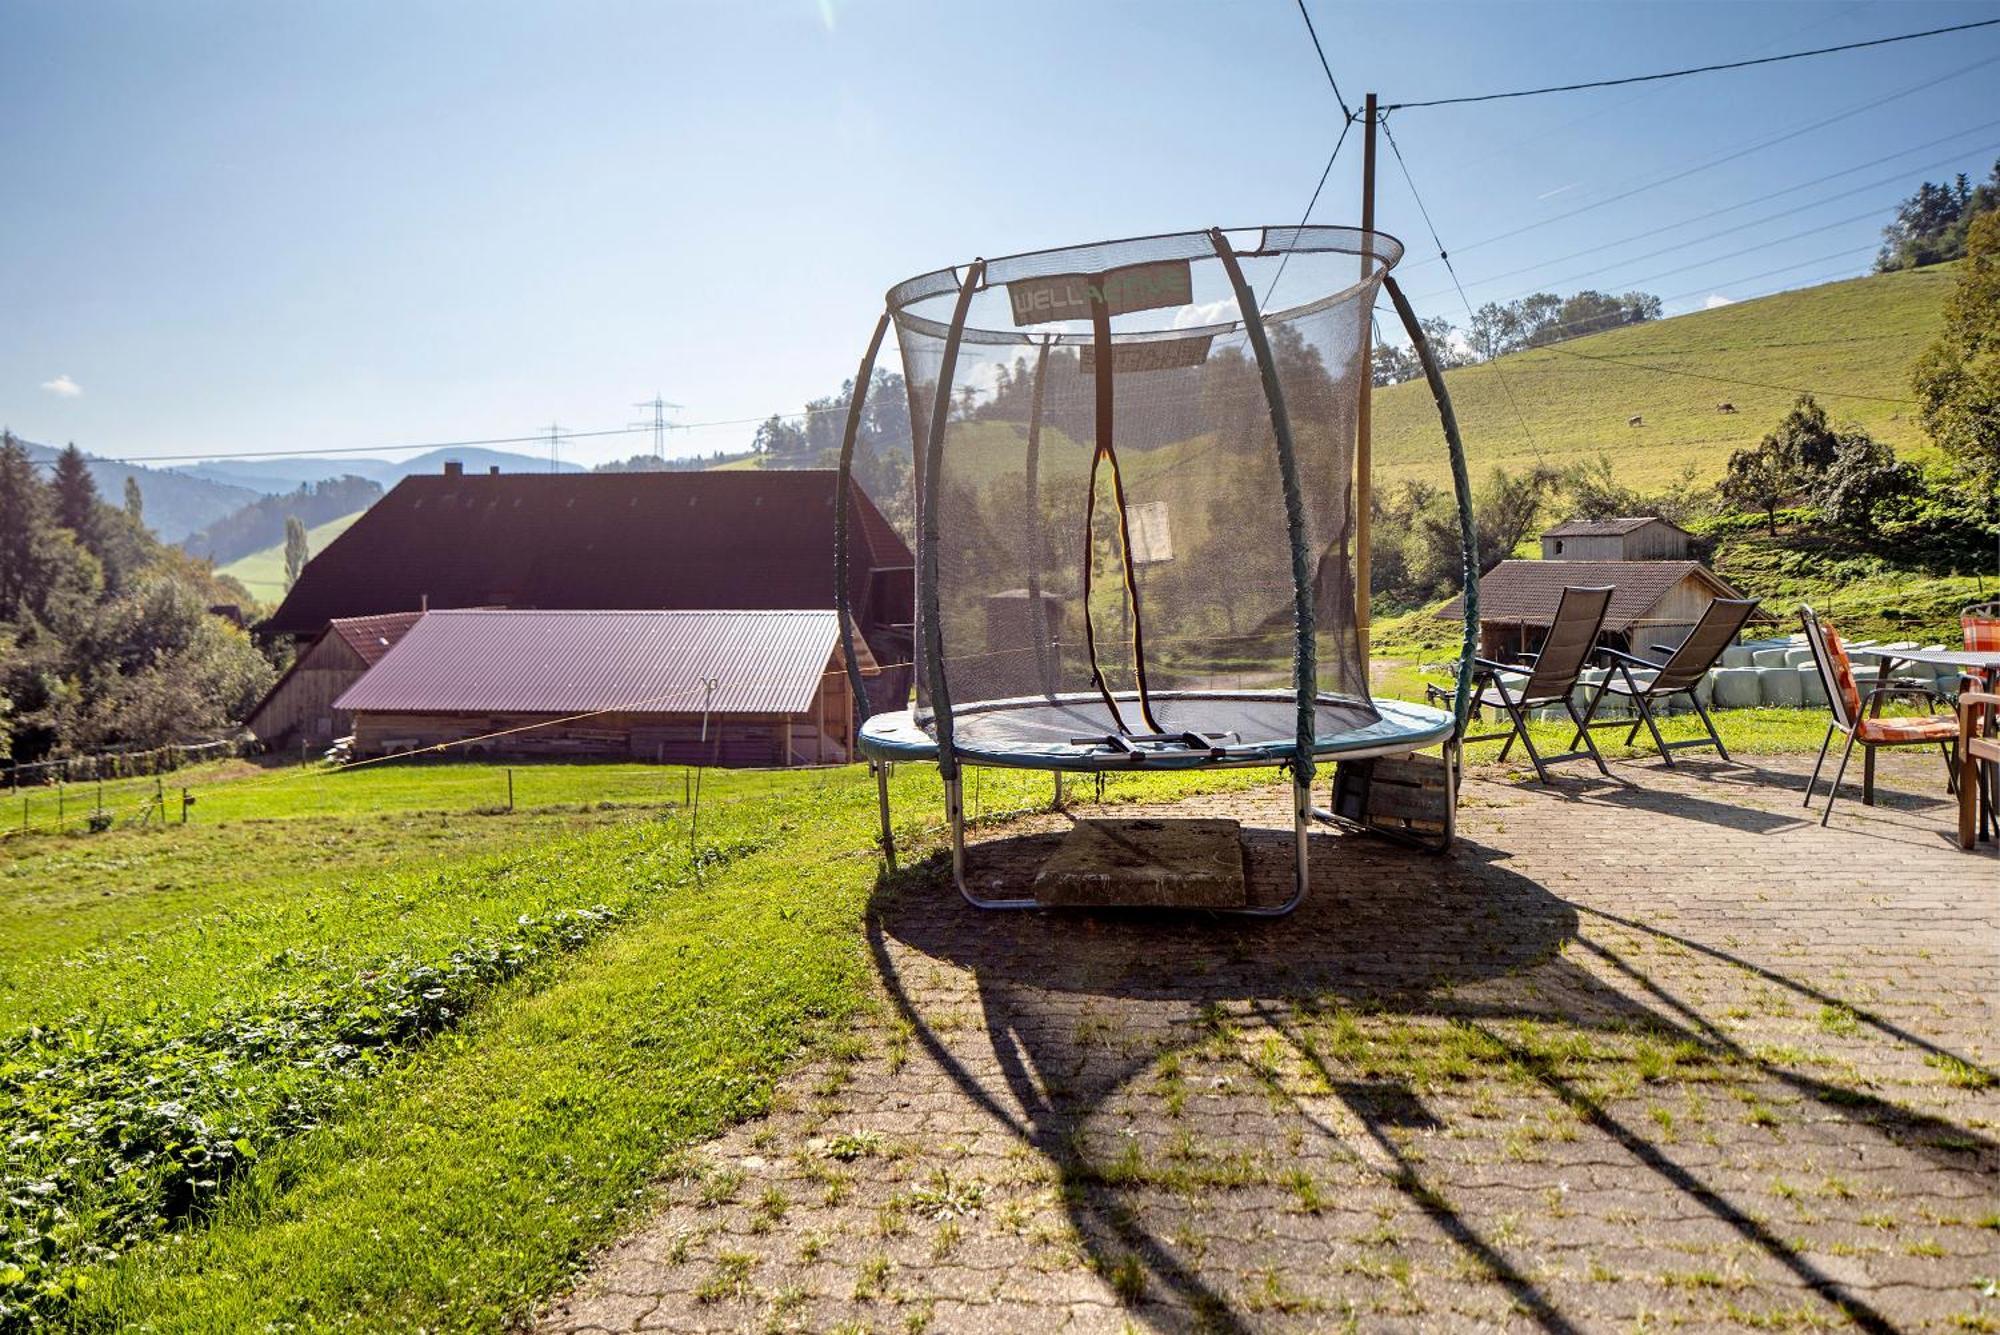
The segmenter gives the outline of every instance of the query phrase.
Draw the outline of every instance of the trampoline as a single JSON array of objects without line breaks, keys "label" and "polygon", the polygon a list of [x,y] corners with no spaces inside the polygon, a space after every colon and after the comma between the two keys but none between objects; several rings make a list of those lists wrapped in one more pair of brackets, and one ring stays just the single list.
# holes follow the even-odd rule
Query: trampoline
[{"label": "trampoline", "polygon": [[[954,880],[967,901],[984,908],[1034,908],[1036,899],[981,897],[966,885],[962,766],[1040,769],[1063,773],[1283,765],[1292,776],[1296,866],[1291,899],[1239,912],[1282,915],[1300,903],[1308,884],[1307,833],[1313,821],[1338,819],[1311,801],[1318,761],[1396,756],[1441,746],[1451,788],[1476,636],[1477,564],[1463,451],[1441,376],[1412,309],[1389,275],[1403,248],[1389,235],[1344,227],[1291,226],[1178,233],[976,260],[893,286],[859,369],[842,442],[836,511],[836,582],[846,660],[860,687],[847,573],[849,491],[867,387],[889,326],[897,331],[913,436],[911,475],[916,534],[915,706],[865,718],[857,742],[877,772],[885,855],[893,862],[886,762],[935,761],[944,783]],[[1385,288],[1415,347],[1438,408],[1459,508],[1467,628],[1453,712],[1371,696],[1358,624],[1353,557],[1354,449],[1376,297]],[[1280,289],[1306,295],[1269,312],[1263,308]]]}]

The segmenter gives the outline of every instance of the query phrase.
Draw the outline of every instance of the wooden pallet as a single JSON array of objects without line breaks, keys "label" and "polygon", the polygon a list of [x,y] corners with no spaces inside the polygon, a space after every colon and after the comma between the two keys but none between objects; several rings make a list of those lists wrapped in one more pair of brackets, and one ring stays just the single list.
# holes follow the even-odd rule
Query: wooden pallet
[{"label": "wooden pallet", "polygon": [[1431,846],[1441,846],[1451,836],[1453,791],[1445,761],[1415,754],[1403,757],[1389,757],[1339,762],[1336,766],[1331,811],[1340,820],[1387,835]]}]

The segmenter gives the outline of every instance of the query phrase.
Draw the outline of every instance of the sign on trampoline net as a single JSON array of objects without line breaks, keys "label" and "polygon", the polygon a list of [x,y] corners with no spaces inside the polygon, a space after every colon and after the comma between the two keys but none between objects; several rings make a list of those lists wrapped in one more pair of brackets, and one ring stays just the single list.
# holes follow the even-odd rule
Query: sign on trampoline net
[{"label": "sign on trampoline net", "polygon": [[1168,506],[1164,500],[1127,506],[1126,514],[1130,540],[1130,557],[1134,565],[1162,563],[1173,560],[1173,551]]},{"label": "sign on trampoline net", "polygon": [[1064,274],[1009,282],[1007,286],[1015,326],[1092,319],[1093,299],[1100,299],[1109,315],[1185,305],[1192,301],[1191,267],[1186,259],[1133,265],[1097,274]]}]

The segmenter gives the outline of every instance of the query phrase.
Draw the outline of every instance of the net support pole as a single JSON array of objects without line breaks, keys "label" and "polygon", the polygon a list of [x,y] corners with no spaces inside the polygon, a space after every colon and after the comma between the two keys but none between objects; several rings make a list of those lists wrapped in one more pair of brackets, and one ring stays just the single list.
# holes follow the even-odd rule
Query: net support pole
[{"label": "net support pole", "polygon": [[853,699],[851,728],[855,729],[870,716],[865,686],[856,651],[853,613],[849,600],[849,520],[852,485],[852,466],[868,388],[872,382],[873,369],[891,318],[886,308],[876,324],[856,375],[845,424],[837,474],[834,525],[834,579],[839,636]]},{"label": "net support pole", "polygon": [[1258,362],[1277,448],[1293,572],[1296,634],[1294,673],[1297,702],[1295,784],[1308,790],[1315,771],[1317,680],[1314,567],[1307,540],[1304,500],[1291,428],[1278,373],[1254,293],[1246,281],[1234,252],[1221,228],[1213,228],[1208,236],[1233,285],[1245,331]]},{"label": "net support pole", "polygon": [[1461,434],[1442,374],[1415,313],[1393,276],[1385,276],[1384,284],[1418,356],[1437,409],[1447,444],[1460,525],[1462,561],[1461,577],[1464,613],[1462,646],[1456,682],[1454,745],[1464,734],[1471,703],[1473,664],[1478,648],[1479,621],[1478,610],[1480,564],[1468,469]]},{"label": "net support pole", "polygon": [[[975,259],[962,280],[939,368],[926,443],[921,483],[919,600],[925,659],[938,752],[939,770],[949,792],[955,791],[959,770],[954,744],[950,698],[944,666],[939,594],[939,475],[943,441],[949,417],[956,364],[972,297],[984,281],[985,260]],[[949,802],[956,838],[962,839],[962,803]]]},{"label": "net support pole", "polygon": [[1037,356],[1033,381],[1026,448],[1025,481],[1027,516],[1027,571],[1029,602],[1028,616],[1039,682],[1045,696],[1053,700],[1058,690],[1058,672],[1049,638],[1046,611],[1042,604],[1041,565],[1043,539],[1039,495],[1039,446],[1045,406],[1046,369],[1053,335],[1043,337]]},{"label": "net support pole", "polygon": [[[1358,389],[1354,470],[1355,600],[1358,644],[1362,661],[1368,662],[1372,640],[1371,584],[1372,580],[1372,452],[1373,300],[1362,314],[1363,367]],[[1369,92],[1365,98],[1361,210],[1361,276],[1364,282],[1369,277],[1374,261],[1376,139],[1378,117],[1376,92]]]}]

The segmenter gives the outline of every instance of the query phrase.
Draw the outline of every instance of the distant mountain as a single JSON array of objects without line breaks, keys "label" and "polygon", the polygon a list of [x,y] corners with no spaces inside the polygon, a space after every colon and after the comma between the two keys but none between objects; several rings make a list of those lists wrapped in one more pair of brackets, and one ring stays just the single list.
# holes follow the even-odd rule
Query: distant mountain
[{"label": "distant mountain", "polygon": [[[176,542],[258,499],[260,491],[176,472],[85,456],[101,496],[111,505],[122,505],[125,479],[136,476],[143,501],[145,522],[163,542]],[[61,452],[57,448],[25,441],[20,442],[32,460],[51,461]]]},{"label": "distant mountain", "polygon": [[[447,460],[459,460],[470,474],[496,467],[507,473],[548,473],[548,460],[531,455],[474,447],[437,449],[400,461],[360,456],[315,456],[262,460],[213,460],[177,467],[175,473],[270,495],[288,494],[303,485],[344,476],[359,476],[379,483],[386,489],[405,476],[439,472]],[[581,466],[564,462],[557,471],[571,473],[586,471]]]}]

